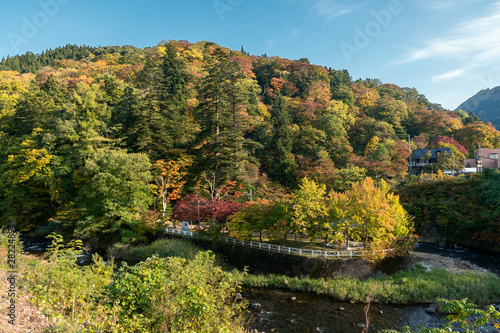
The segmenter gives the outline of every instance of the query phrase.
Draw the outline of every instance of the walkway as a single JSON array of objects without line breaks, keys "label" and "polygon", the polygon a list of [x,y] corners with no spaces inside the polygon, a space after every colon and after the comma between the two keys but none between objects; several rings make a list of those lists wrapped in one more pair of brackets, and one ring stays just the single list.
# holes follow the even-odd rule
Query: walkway
[{"label": "walkway", "polygon": [[[219,241],[232,244],[274,252],[303,256],[307,256],[319,258],[333,259],[342,258],[350,258],[361,257],[367,253],[367,251],[358,250],[352,251],[333,251],[311,250],[275,245],[267,243],[263,243],[245,240],[241,241],[234,238],[228,237],[220,236]],[[166,228],[166,232],[169,234],[179,235],[191,237],[196,237],[196,233],[191,231],[186,231],[170,228]],[[387,250],[373,251],[369,251],[370,254],[379,253],[381,252],[386,253],[393,252],[393,249],[385,249]]]}]

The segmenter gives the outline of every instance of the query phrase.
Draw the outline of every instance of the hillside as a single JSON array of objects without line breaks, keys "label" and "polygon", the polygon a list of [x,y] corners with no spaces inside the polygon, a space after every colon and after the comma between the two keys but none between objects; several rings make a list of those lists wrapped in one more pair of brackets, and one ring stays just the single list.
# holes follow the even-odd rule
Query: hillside
[{"label": "hillside", "polygon": [[483,122],[491,122],[496,129],[500,128],[500,86],[490,89],[485,89],[480,91],[476,94],[468,99],[457,108],[466,111],[467,113],[472,112],[476,116],[480,117]]},{"label": "hillside", "polygon": [[[258,56],[225,48],[211,42],[168,41],[151,48],[67,46],[35,55],[31,53],[5,59],[0,64],[0,217],[3,225],[16,218],[20,230],[45,232],[56,230],[104,245],[119,241],[130,243],[143,241],[159,228],[157,214],[169,216],[171,207],[178,199],[198,194],[199,198],[224,198],[231,194],[241,202],[250,199],[248,194],[252,189],[254,199],[276,200],[294,191],[304,176],[326,185],[326,190],[345,191],[353,183],[368,176],[399,182],[407,177],[408,135],[412,138],[412,148],[450,147],[459,162],[479,143],[483,147],[500,147],[500,132],[461,111],[442,110],[414,88],[402,87],[375,79],[353,80],[348,71],[311,64],[308,59],[291,60],[278,57]],[[223,221],[234,207],[219,207]]]}]

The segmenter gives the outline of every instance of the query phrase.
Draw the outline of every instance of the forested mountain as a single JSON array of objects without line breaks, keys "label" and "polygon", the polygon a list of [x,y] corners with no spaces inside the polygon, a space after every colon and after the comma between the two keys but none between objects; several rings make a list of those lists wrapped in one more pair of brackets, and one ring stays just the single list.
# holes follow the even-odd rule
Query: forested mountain
[{"label": "forested mountain", "polygon": [[91,57],[97,57],[115,53],[120,54],[120,63],[140,63],[142,50],[132,46],[127,45],[122,47],[118,46],[95,47],[71,45],[57,48],[54,50],[48,50],[36,55],[29,51],[23,55],[17,55],[12,57],[2,58],[0,65],[0,71],[16,71],[20,73],[35,73],[43,67],[51,65],[58,60],[74,60],[79,61]]},{"label": "forested mountain", "polygon": [[491,122],[496,129],[500,128],[500,86],[490,89],[485,89],[480,91],[476,94],[468,99],[460,105],[456,110],[460,109],[479,117],[483,122]]},{"label": "forested mountain", "polygon": [[77,237],[99,241],[138,242],[154,227],[158,216],[153,208],[161,206],[167,214],[170,204],[187,194],[221,199],[228,195],[247,201],[249,190],[253,190],[254,198],[274,200],[295,188],[304,176],[326,185],[326,189],[344,190],[355,180],[367,177],[403,180],[407,175],[408,135],[412,138],[412,148],[451,147],[457,160],[463,159],[479,143],[483,147],[500,147],[500,133],[462,111],[447,111],[430,102],[414,88],[385,84],[376,79],[353,80],[347,70],[327,68],[310,64],[307,59],[291,60],[278,57],[252,56],[243,51],[233,51],[210,42],[168,41],[151,48],[66,46],[37,55],[29,54],[4,59],[0,64],[0,214],[3,225],[14,217],[22,231],[55,229],[72,233]]}]

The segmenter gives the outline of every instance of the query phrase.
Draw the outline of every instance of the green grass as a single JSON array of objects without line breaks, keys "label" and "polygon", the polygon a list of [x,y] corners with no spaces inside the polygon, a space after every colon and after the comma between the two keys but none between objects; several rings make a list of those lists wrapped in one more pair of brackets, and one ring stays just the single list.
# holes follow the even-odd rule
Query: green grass
[{"label": "green grass", "polygon": [[458,274],[449,272],[442,269],[435,269],[428,271],[422,266],[417,265],[414,269],[387,277],[363,280],[350,278],[336,279],[320,279],[289,277],[278,275],[246,275],[243,279],[242,284],[249,287],[259,287],[282,288],[299,291],[310,292],[329,295],[341,301],[358,302],[366,302],[369,296],[373,302],[392,304],[402,304],[433,303],[437,298],[454,299],[468,298],[472,302],[478,304],[491,304],[500,300],[500,277],[491,273],[480,273],[474,272]]},{"label": "green grass", "polygon": [[202,249],[189,242],[177,239],[159,239],[148,245],[142,246],[132,246],[117,244],[112,247],[108,250],[108,256],[123,260],[138,261],[143,261],[151,257],[156,254],[159,258],[176,257],[181,257],[190,260],[194,258]]}]

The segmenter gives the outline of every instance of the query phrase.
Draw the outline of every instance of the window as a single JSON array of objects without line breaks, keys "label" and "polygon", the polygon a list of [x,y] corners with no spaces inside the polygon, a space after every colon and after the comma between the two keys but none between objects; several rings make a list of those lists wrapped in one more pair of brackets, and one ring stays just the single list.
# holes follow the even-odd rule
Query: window
[{"label": "window", "polygon": [[490,153],[490,159],[498,159],[498,154],[496,153]]}]

